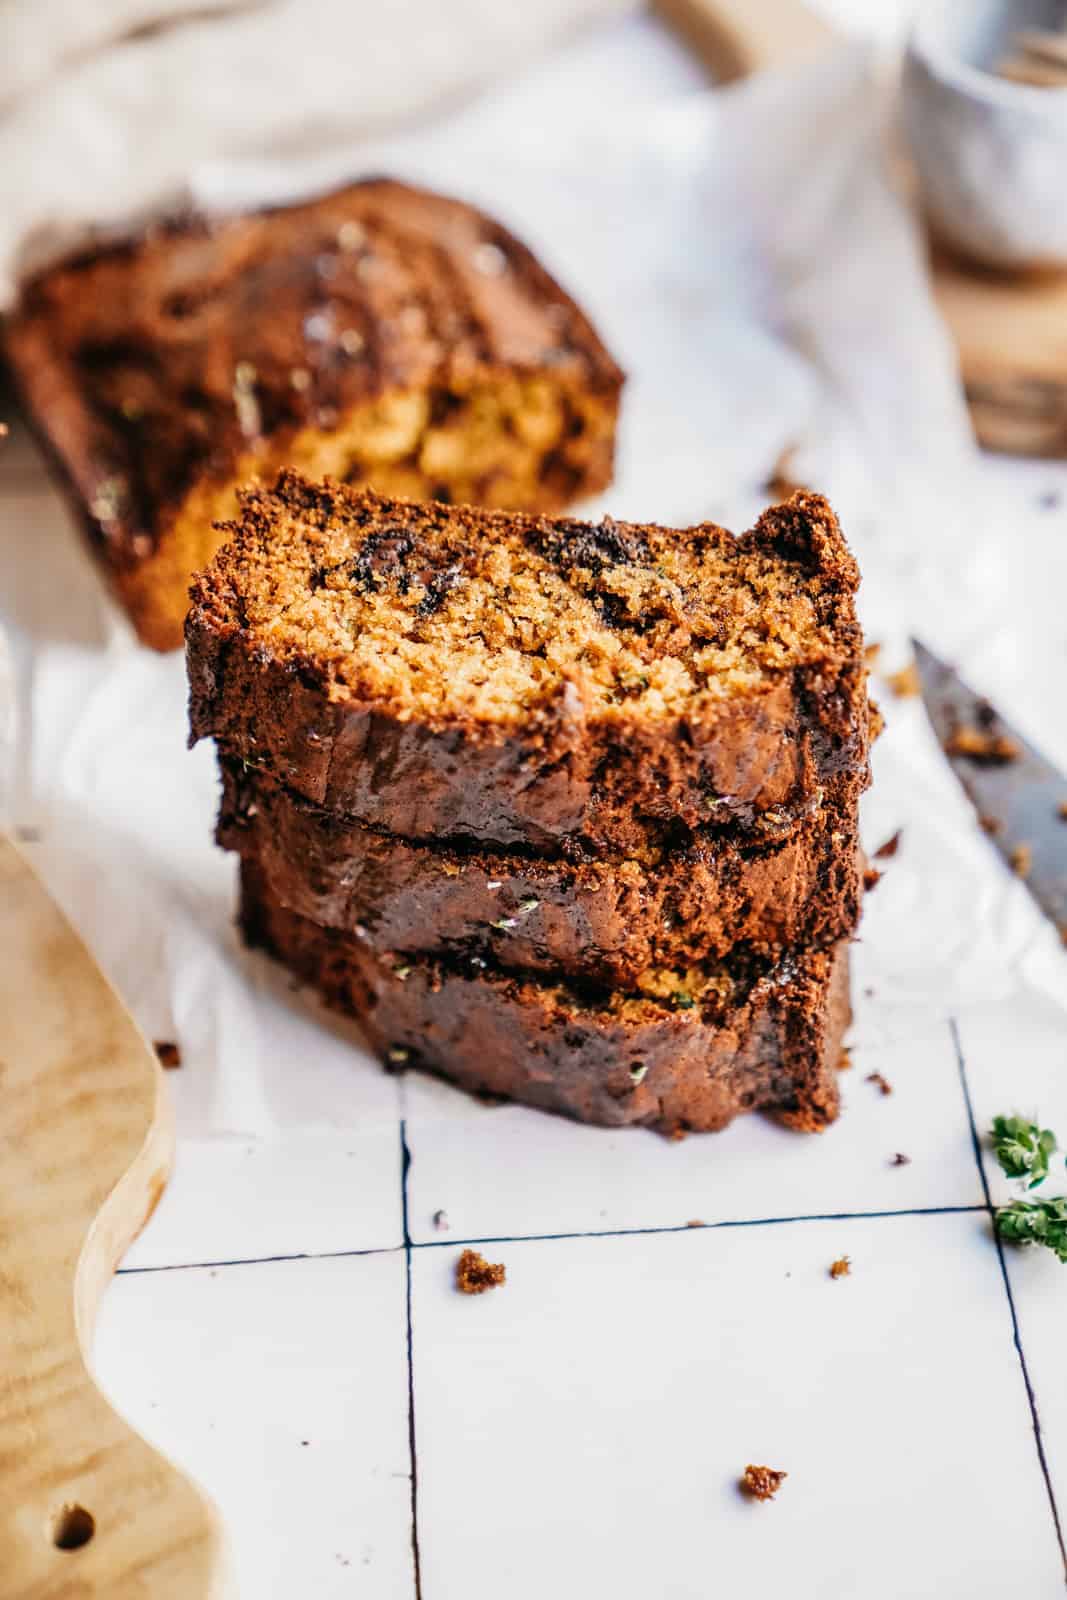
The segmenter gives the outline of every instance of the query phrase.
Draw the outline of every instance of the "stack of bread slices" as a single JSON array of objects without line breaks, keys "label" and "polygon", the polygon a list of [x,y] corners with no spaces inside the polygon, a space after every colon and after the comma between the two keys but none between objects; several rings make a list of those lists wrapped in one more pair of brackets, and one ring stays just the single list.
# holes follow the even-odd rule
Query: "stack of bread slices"
[{"label": "stack of bread slices", "polygon": [[837,1114],[836,1072],[849,1015],[848,954],[863,892],[856,808],[868,778],[869,717],[862,636],[854,611],[857,570],[829,505],[817,495],[796,495],[738,538],[709,523],[682,531],[603,520],[596,524],[386,498],[284,472],[274,487],[246,493],[228,543],[194,584],[186,629],[192,738],[215,737],[223,783],[219,841],[240,855],[242,929],[336,1007],[355,1015],[386,1066],[427,1068],[465,1086],[599,1123],[649,1125],[671,1133],[723,1127],[740,1110],[767,1109],[800,1129],[820,1129]]}]

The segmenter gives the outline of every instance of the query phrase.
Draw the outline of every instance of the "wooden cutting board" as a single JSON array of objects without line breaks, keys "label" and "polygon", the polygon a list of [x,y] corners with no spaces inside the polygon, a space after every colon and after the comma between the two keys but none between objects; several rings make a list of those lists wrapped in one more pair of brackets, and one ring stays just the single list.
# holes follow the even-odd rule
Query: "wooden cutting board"
[{"label": "wooden cutting board", "polygon": [[0,837],[0,1600],[221,1600],[229,1594],[222,1538],[216,1512],[190,1482],[122,1422],[95,1386],[87,1363],[97,1306],[117,1263],[150,1214],[166,1182],[172,1151],[171,1120],[159,1062],[78,938],[10,840]]},{"label": "wooden cutting board", "polygon": [[[989,449],[1006,453],[1067,458],[1067,275],[1016,275],[985,271],[932,249],[931,264],[935,294],[958,347],[961,376],[979,443]],[[717,81],[732,81],[756,71],[792,64],[832,44],[835,32],[798,0],[655,0],[659,12],[700,56]]]}]

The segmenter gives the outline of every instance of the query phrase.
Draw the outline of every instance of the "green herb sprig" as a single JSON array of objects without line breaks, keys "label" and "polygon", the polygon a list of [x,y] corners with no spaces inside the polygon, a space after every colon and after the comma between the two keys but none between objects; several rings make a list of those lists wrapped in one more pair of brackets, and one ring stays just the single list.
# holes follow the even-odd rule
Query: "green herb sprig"
[{"label": "green herb sprig", "polygon": [[1018,1200],[996,1211],[996,1225],[999,1236],[1004,1241],[1019,1244],[1041,1244],[1052,1250],[1061,1263],[1067,1264],[1067,1196],[1059,1196],[1052,1199]]},{"label": "green herb sprig", "polygon": [[1056,1135],[1049,1129],[1039,1129],[1037,1125],[1017,1116],[997,1116],[993,1121],[992,1135],[996,1157],[1004,1173],[1011,1179],[1029,1178],[1028,1189],[1034,1189],[1048,1177],[1051,1157],[1057,1149]]},{"label": "green herb sprig", "polygon": [[[1005,1175],[1014,1180],[1027,1180],[1026,1189],[1030,1191],[1044,1183],[1049,1174],[1051,1158],[1059,1146],[1054,1133],[1022,1118],[998,1116],[994,1120],[991,1133],[995,1155]],[[994,1221],[997,1234],[1003,1241],[1019,1245],[1038,1244],[1049,1248],[1062,1263],[1067,1264],[1067,1194],[1049,1198],[1019,1198],[995,1211]]]}]

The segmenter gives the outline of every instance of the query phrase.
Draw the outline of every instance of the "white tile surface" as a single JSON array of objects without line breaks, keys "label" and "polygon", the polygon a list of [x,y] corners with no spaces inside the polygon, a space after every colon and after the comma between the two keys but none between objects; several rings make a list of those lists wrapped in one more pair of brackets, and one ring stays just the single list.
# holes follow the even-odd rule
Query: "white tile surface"
[{"label": "white tile surface", "polygon": [[401,1155],[398,1124],[362,1136],[356,1129],[344,1135],[296,1130],[270,1141],[184,1139],[179,1145],[175,1172],[153,1220],[125,1258],[124,1268],[174,1266],[394,1248],[402,1242]]},{"label": "white tile surface", "polygon": [[325,1600],[361,1594],[380,1600],[414,1600],[411,1541],[404,1257],[402,1252],[355,1259],[298,1262],[126,1276],[106,1296],[96,1347],[97,1367],[105,1386],[134,1425],[196,1478],[218,1504],[231,1536],[239,1594],[249,1600],[291,1600],[304,1594]]},{"label": "white tile surface", "polygon": [[[994,1204],[1005,1204],[1019,1190],[1002,1175],[989,1146],[987,1132],[995,1115],[1019,1113],[1051,1127],[1067,1148],[1067,1019],[1063,1006],[1040,994],[1022,993],[1009,1010],[998,1008],[969,1014],[959,1022],[960,1044]],[[1062,1517],[1067,1525],[1067,1386],[1064,1381],[1064,1353],[1067,1348],[1067,1268],[1044,1249],[1005,1247],[1004,1257],[1018,1317],[1020,1338],[1033,1388],[1052,1483]],[[1059,1149],[1041,1193],[1067,1193],[1066,1147]]]},{"label": "white tile surface", "polygon": [[[508,1285],[474,1300],[451,1289],[452,1249],[415,1252],[414,1335],[421,1566],[424,1600],[469,1593],[472,1560],[492,1579],[477,1589],[519,1600],[553,1594],[704,1600],[711,1594],[909,1600],[1061,1593],[1063,1576],[995,1254],[976,1216],[942,1216],[791,1224],[617,1239],[511,1242],[485,1252],[508,1266]],[[736,1478],[749,1461],[791,1473],[774,1504],[751,1504],[738,1495]],[[852,1257],[853,1276],[833,1283],[826,1268],[843,1251]]]},{"label": "white tile surface", "polygon": [[[841,1076],[845,1106],[840,1121],[820,1136],[796,1134],[762,1117],[742,1117],[724,1132],[673,1142],[651,1132],[589,1128],[513,1106],[485,1107],[443,1084],[410,1073],[402,1079],[407,1142],[412,1155],[409,1183],[411,1235],[416,1241],[439,1238],[431,1219],[438,1208],[446,1210],[453,1236],[474,1238],[678,1226],[689,1222],[982,1204],[982,1192],[973,1157],[953,1042],[946,1023],[933,1023],[910,1035],[897,1029],[891,1043],[877,1030],[882,1042],[856,1046],[852,1068]],[[875,1070],[884,1073],[894,1092],[886,1097],[866,1079]],[[898,1150],[912,1158],[906,1167],[891,1164]]]}]

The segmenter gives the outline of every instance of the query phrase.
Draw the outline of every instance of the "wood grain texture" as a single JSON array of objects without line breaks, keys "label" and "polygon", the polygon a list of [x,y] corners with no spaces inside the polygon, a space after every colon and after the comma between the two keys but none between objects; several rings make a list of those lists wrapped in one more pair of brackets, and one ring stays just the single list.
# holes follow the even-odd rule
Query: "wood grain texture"
[{"label": "wood grain texture", "polygon": [[957,343],[962,379],[978,439],[987,449],[1008,453],[1045,457],[1067,457],[1067,275],[1006,275],[959,263],[948,255],[934,253],[933,272],[936,297]]},{"label": "wood grain texture", "polygon": [[230,1593],[217,1515],[195,1487],[118,1417],[92,1381],[86,1357],[100,1298],[121,1256],[146,1221],[166,1183],[173,1143],[170,1112],[157,1059],[80,941],[13,845],[0,836],[0,1558],[1,1600],[221,1600]]},{"label": "wood grain texture", "polygon": [[665,22],[677,31],[718,82],[728,83],[779,65],[789,65],[814,54],[834,38],[830,26],[798,0],[655,0],[655,7]]},{"label": "wood grain texture", "polygon": [[[1067,275],[1042,276],[988,272],[935,249],[930,260],[936,300],[958,347],[961,378],[978,442],[986,448],[1003,453],[1044,457],[1067,457]],[[835,32],[798,0],[656,0],[657,10],[720,81],[729,82],[769,68],[794,64],[832,43]]]}]

